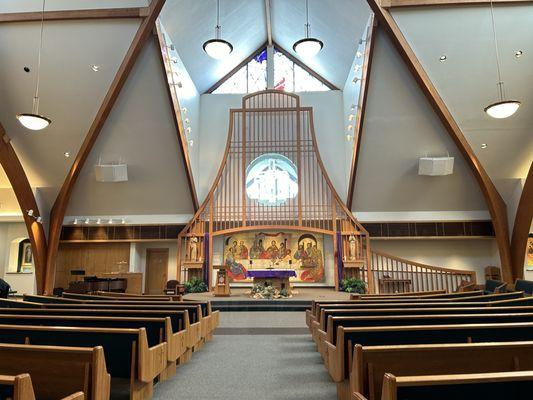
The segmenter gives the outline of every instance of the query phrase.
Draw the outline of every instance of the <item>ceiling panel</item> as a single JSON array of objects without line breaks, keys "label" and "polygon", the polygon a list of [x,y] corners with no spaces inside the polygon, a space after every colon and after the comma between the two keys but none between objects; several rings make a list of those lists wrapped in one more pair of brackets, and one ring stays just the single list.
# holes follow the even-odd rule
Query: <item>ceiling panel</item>
[{"label": "ceiling panel", "polygon": [[216,19],[216,0],[175,0],[166,2],[161,14],[161,20],[177,49],[199,92],[203,93],[260,46],[267,41],[265,21],[264,0],[221,0],[220,5],[220,21],[222,28],[222,38],[232,43],[234,49],[230,56],[222,61],[212,59],[204,52],[202,46],[205,41],[214,38]]},{"label": "ceiling panel", "polygon": [[[193,214],[193,207],[172,114],[172,109],[165,87],[166,83],[155,42],[150,39],[143,50],[97,140],[74,188],[66,215],[130,215],[169,214]],[[120,183],[105,183],[97,182],[94,174],[94,166],[100,161],[106,163],[126,162],[128,166],[128,181]]]},{"label": "ceiling panel", "polygon": [[[522,101],[523,105],[515,115],[508,119],[496,120],[486,115],[483,110],[487,105],[497,100],[497,73],[489,7],[441,7],[395,10],[393,16],[455,118],[475,152],[493,180],[512,178],[522,178],[526,176],[533,157],[533,4],[496,6],[494,12],[502,65],[502,76],[509,97]],[[525,53],[519,59],[514,56],[516,50],[521,50]],[[443,62],[438,61],[441,55],[446,55],[447,60]],[[485,149],[480,148],[482,143],[488,144]]]},{"label": "ceiling panel", "polygon": [[[38,132],[30,131],[22,127],[15,118],[17,113],[31,111],[37,68],[37,57],[39,41],[39,23],[26,23],[0,24],[0,108],[0,118],[22,163],[32,187],[47,187],[56,192],[63,181],[114,76],[128,48],[139,25],[139,20],[108,20],[96,21],[45,22],[41,68],[40,103],[40,113],[50,117],[53,122],[47,129]],[[91,65],[100,65],[100,72],[93,72]],[[23,72],[26,65],[31,69],[30,73]],[[70,159],[64,156],[65,151],[71,153]],[[53,193],[49,193],[50,200],[55,197]]]},{"label": "ceiling panel", "polygon": [[[411,75],[393,45],[382,31],[378,30],[375,40],[374,59],[369,84],[365,117],[355,189],[353,211],[374,211],[466,211],[486,209],[484,199],[469,168]],[[455,157],[454,171],[452,175],[436,177],[418,175],[418,158],[425,156],[444,156],[449,155]]]}]

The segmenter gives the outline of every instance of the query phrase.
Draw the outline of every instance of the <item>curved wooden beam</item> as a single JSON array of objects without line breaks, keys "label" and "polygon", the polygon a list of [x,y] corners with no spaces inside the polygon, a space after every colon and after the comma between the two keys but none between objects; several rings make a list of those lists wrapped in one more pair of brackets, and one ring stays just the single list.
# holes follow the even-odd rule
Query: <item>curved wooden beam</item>
[{"label": "curved wooden beam", "polygon": [[176,90],[172,87],[168,77],[172,76],[172,72],[169,59],[163,55],[163,52],[168,53],[165,49],[166,45],[165,38],[161,31],[160,23],[156,21],[156,27],[154,37],[158,51],[167,90],[167,93],[172,110],[172,115],[175,127],[184,167],[185,169],[191,198],[193,205],[194,213],[199,209],[199,204],[188,150],[188,145],[181,113],[181,108]]},{"label": "curved wooden beam", "polygon": [[532,162],[529,169],[528,175],[526,179],[518,206],[515,218],[511,242],[511,251],[513,274],[515,278],[523,279],[524,275],[524,262],[528,237],[533,219],[533,162]]},{"label": "curved wooden beam", "polygon": [[377,0],[367,0],[376,17],[385,30],[419,86],[426,97],[448,133],[462,154],[477,181],[486,201],[492,220],[499,251],[503,279],[508,282],[514,282],[512,267],[507,218],[507,207],[493,183],[473,151],[464,135],[418,59],[390,13],[379,4]]},{"label": "curved wooden beam", "polygon": [[[138,18],[146,16],[148,12],[148,7],[132,7],[128,8],[118,8],[96,9],[74,10],[44,11],[44,21],[88,20],[86,19],[109,19],[132,18]],[[43,12],[20,12],[16,13],[0,13],[0,23],[29,22],[36,21],[40,22],[43,16]]]},{"label": "curved wooden beam", "polygon": [[362,68],[362,76],[356,115],[354,133],[354,144],[350,172],[347,203],[346,204],[351,211],[353,204],[354,193],[357,169],[361,144],[364,119],[366,107],[366,101],[368,90],[368,84],[371,72],[374,47],[375,42],[374,38],[377,27],[377,22],[373,15],[371,18],[368,35],[365,49],[364,60]]},{"label": "curved wooden beam", "polygon": [[[5,130],[0,122],[0,162],[10,182],[20,207],[28,233],[32,249],[38,293],[42,293],[44,284],[47,248],[45,232],[42,223],[38,223],[35,218],[41,216],[40,214],[36,200],[24,170]],[[27,215],[27,210],[33,210],[33,218]]]},{"label": "curved wooden beam", "polygon": [[48,294],[52,292],[55,276],[55,260],[57,255],[61,230],[64,216],[69,202],[72,191],[79,175],[121,91],[143,47],[150,35],[156,20],[166,0],[152,0],[148,15],[143,19],[129,48],[114,78],[76,157],[56,199],[51,212],[49,234],[49,242],[44,292]]}]

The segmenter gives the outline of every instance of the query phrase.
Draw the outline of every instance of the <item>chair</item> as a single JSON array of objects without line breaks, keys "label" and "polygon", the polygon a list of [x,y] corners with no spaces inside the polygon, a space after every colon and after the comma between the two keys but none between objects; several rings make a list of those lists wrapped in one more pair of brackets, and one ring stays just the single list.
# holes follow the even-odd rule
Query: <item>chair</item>
[{"label": "chair", "polygon": [[7,282],[0,278],[0,298],[7,298],[10,292],[11,287],[10,286]]},{"label": "chair", "polygon": [[517,279],[514,286],[514,290],[517,291],[523,291],[526,295],[527,296],[533,296],[533,281],[526,280],[522,279]]},{"label": "chair", "polygon": [[175,280],[169,280],[166,284],[164,291],[164,294],[169,295],[178,295],[180,291],[180,285],[179,281]]},{"label": "chair", "polygon": [[484,294],[500,293],[505,292],[505,289],[507,285],[507,283],[495,280],[486,280],[484,291]]}]

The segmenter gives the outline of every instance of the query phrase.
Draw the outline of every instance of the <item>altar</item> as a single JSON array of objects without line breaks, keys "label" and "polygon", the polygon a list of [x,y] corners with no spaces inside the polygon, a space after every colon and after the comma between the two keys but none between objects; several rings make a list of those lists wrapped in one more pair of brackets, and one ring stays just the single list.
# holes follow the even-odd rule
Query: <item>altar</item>
[{"label": "altar", "polygon": [[289,281],[289,277],[296,277],[297,275],[295,270],[289,269],[255,269],[253,270],[249,270],[245,273],[247,278],[252,278],[254,285],[260,284],[265,286],[267,283],[280,291],[284,289],[287,293],[287,295],[291,295],[291,289]]}]

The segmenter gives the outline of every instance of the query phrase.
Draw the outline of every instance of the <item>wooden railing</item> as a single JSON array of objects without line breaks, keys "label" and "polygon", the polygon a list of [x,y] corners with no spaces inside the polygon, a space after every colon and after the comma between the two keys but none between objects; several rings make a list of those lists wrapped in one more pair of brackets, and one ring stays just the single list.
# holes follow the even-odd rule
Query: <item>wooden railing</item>
[{"label": "wooden railing", "polygon": [[461,270],[432,266],[415,262],[381,252],[376,251],[372,251],[371,256],[371,269],[374,279],[374,293],[389,293],[409,291],[422,291],[445,290],[450,293],[456,291],[462,282],[476,283],[476,273],[473,271]]}]

